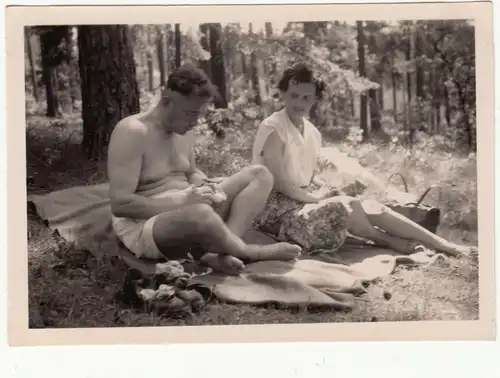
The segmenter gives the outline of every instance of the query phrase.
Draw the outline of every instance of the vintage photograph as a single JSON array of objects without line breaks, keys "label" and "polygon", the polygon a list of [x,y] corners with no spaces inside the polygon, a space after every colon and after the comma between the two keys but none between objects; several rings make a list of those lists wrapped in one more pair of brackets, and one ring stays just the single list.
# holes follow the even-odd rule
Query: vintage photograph
[{"label": "vintage photograph", "polygon": [[167,327],[302,324],[400,323],[478,321],[484,300],[480,292],[479,255],[492,259],[493,250],[479,250],[482,231],[478,191],[479,119],[493,124],[489,113],[480,115],[475,98],[483,84],[477,81],[478,27],[476,18],[380,17],[348,19],[343,12],[319,12],[314,19],[299,20],[297,12],[281,18],[229,18],[221,11],[219,21],[200,12],[196,18],[154,17],[149,24],[138,10],[137,21],[87,22],[68,17],[63,22],[23,24],[26,193],[27,275],[26,308],[30,330]]},{"label": "vintage photograph", "polygon": [[476,120],[474,23],[468,20],[336,21],[265,23],[240,23],[30,26],[25,28],[27,183],[29,199],[29,302],[31,327],[100,327],[158,325],[226,325],[246,323],[357,322],[420,320],[475,320],[478,313]]}]

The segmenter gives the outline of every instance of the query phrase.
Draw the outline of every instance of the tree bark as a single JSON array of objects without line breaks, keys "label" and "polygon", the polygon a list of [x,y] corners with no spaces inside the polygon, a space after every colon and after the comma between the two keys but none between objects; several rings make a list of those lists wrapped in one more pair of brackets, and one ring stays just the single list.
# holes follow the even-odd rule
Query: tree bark
[{"label": "tree bark", "polygon": [[397,122],[398,107],[397,100],[397,79],[396,74],[393,70],[391,77],[392,85],[393,108],[394,118],[395,122]]},{"label": "tree bark", "polygon": [[[203,49],[207,51],[210,51],[210,42],[209,44],[210,36],[210,31],[209,24],[201,24],[200,27],[200,32],[202,33],[202,37],[200,39],[200,43]],[[209,77],[212,78],[211,65],[211,64],[210,60],[203,60],[199,63],[201,67]]]},{"label": "tree bark", "polygon": [[[364,34],[362,21],[356,21],[357,29],[358,51],[358,65],[359,75],[366,78],[365,57],[365,51],[364,47],[365,43],[365,38]],[[367,98],[366,93],[362,93],[360,97],[360,126],[363,131],[363,141],[368,137],[367,120]]]},{"label": "tree bark", "polygon": [[[70,36],[68,26],[49,26],[43,28],[40,34],[41,60],[42,66],[42,79],[44,83],[46,91],[46,98],[47,106],[46,115],[49,117],[54,117],[58,115],[59,104],[58,97],[56,67],[64,61],[69,62],[69,57],[67,47],[67,43]],[[61,42],[65,42],[66,46],[61,47]]]},{"label": "tree bark", "polygon": [[444,84],[443,83],[444,92],[445,112],[445,116],[448,128],[449,127],[451,126],[451,109],[449,96],[449,92],[448,87]]},{"label": "tree bark", "polygon": [[223,55],[221,43],[221,30],[222,26],[218,23],[210,24],[209,31],[210,29],[210,52],[211,56],[210,63],[213,83],[218,87],[220,98],[216,101],[215,106],[218,108],[227,108],[228,104],[227,101],[226,90],[225,71]]},{"label": "tree bark", "polygon": [[368,92],[370,99],[370,107],[369,105],[370,113],[371,127],[372,131],[378,133],[382,131],[381,128],[381,116],[377,99],[377,89],[370,89]]},{"label": "tree bark", "polygon": [[175,65],[178,69],[179,68],[181,64],[181,39],[180,24],[175,24],[175,37],[174,35],[175,43]]},{"label": "tree bark", "polygon": [[81,80],[83,133],[82,147],[90,160],[101,160],[106,157],[106,150],[112,130],[119,121],[127,116],[138,112],[140,108],[139,95],[133,51],[129,38],[129,27],[120,25],[116,26],[80,26],[78,36],[79,58],[79,68]]},{"label": "tree bark", "polygon": [[30,72],[31,80],[33,88],[33,94],[35,101],[39,102],[38,87],[37,80],[34,62],[33,52],[30,35],[28,31],[28,28],[25,28],[25,42],[26,50],[30,67]]},{"label": "tree bark", "polygon": [[160,85],[164,85],[165,83],[166,78],[165,71],[165,56],[164,49],[163,32],[161,27],[158,27],[156,33],[157,31],[156,45],[157,47],[158,65],[160,73]]}]

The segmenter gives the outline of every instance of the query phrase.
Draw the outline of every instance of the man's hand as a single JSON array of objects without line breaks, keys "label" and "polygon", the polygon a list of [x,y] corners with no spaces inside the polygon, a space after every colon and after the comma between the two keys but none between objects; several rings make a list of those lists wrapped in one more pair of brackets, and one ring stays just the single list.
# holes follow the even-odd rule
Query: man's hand
[{"label": "man's hand", "polygon": [[196,187],[194,184],[185,189],[186,196],[185,200],[185,204],[188,205],[205,204],[212,205],[213,201],[214,192],[212,188],[208,186],[202,186]]},{"label": "man's hand", "polygon": [[220,183],[226,179],[226,177],[220,177],[208,178],[208,176],[205,180],[205,182],[209,183],[213,183],[217,184]]}]

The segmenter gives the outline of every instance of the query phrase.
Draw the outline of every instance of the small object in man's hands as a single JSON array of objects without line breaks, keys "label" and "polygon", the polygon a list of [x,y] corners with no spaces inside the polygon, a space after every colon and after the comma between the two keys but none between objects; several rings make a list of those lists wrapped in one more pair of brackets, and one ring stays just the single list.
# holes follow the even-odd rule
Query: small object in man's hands
[{"label": "small object in man's hands", "polygon": [[211,184],[207,184],[212,190],[213,191],[213,195],[211,197],[213,202],[217,204],[218,204],[226,200],[227,198],[226,194],[222,191],[218,185],[210,183]]}]

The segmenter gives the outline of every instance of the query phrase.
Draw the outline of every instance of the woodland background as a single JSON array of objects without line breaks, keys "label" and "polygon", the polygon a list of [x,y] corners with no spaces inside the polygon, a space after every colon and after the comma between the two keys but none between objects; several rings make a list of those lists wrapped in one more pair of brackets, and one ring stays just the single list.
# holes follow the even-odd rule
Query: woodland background
[{"label": "woodland background", "polygon": [[[311,111],[310,118],[322,133],[325,144],[337,147],[386,180],[394,171],[403,173],[412,191],[421,193],[432,184],[441,188],[429,197],[429,201],[439,205],[444,213],[439,233],[457,242],[477,243],[477,204],[475,38],[474,24],[467,20],[359,21],[352,23],[338,21],[238,24],[86,25],[32,26],[25,29],[25,69],[27,168],[28,193],[42,193],[74,185],[98,183],[106,180],[105,163],[107,143],[114,125],[125,116],[147,108],[170,72],[182,63],[191,62],[203,68],[219,88],[222,97],[199,122],[198,163],[207,173],[216,175],[233,173],[248,163],[257,123],[281,106],[276,86],[283,69],[299,59],[308,62],[328,83],[328,94]],[[53,326],[171,324],[173,320],[157,319],[118,310],[111,297],[121,277],[105,259],[55,245],[43,224],[29,214],[30,308],[33,326]],[[477,316],[477,266],[458,262],[420,272],[399,272],[387,286],[393,293],[391,303],[371,298],[371,302],[352,315],[304,313],[300,316],[273,310],[214,305],[207,313],[188,324],[233,324],[238,322],[363,321],[375,317],[380,320],[455,318],[473,318]],[[68,288],[66,296],[59,295],[63,287]]]}]

